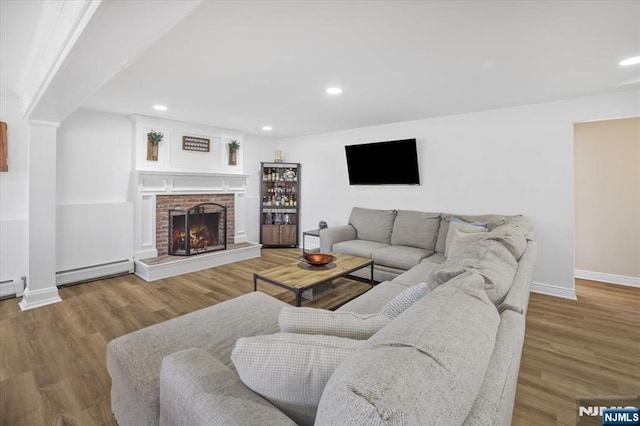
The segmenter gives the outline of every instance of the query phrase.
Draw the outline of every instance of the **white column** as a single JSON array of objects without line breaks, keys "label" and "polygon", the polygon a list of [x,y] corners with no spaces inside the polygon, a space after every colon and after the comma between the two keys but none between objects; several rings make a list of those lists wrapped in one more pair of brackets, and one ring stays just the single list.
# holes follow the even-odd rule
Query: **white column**
[{"label": "white column", "polygon": [[62,301],[56,286],[56,133],[59,123],[36,121],[29,121],[28,148],[28,212],[27,287],[24,292],[23,298],[19,305],[22,310],[26,310]]}]

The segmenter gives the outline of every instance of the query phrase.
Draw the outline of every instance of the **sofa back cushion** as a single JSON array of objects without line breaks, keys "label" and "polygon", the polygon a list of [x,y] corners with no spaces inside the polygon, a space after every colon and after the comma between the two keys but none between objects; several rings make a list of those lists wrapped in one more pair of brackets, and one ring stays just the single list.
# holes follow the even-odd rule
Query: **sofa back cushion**
[{"label": "sofa back cushion", "polygon": [[466,247],[454,256],[450,257],[436,269],[427,280],[436,282],[430,284],[430,288],[443,284],[454,278],[468,271],[476,271],[484,278],[484,288],[489,299],[497,306],[503,301],[513,283],[518,264],[508,249],[498,241],[485,239]]},{"label": "sofa back cushion", "polygon": [[393,226],[397,211],[395,210],[378,210],[355,207],[353,207],[348,223],[356,229],[357,239],[372,241],[386,244],[390,244]]},{"label": "sofa back cushion", "polygon": [[514,257],[516,261],[519,261],[527,247],[527,241],[520,227],[508,223],[497,227],[487,235],[487,239],[497,241],[504,245]]},{"label": "sofa back cushion", "polygon": [[347,357],[338,367],[326,385],[317,411],[316,424],[345,424],[345,418],[352,424],[380,425],[385,424],[423,424],[436,420],[440,424],[462,424],[471,408],[483,381],[493,350],[500,317],[483,290],[484,280],[476,272],[468,272],[439,287],[418,301],[368,340],[365,344]]},{"label": "sofa back cushion", "polygon": [[394,221],[390,244],[395,245],[407,246],[425,249],[434,252],[440,223],[440,213],[430,213],[415,211],[399,210]]},{"label": "sofa back cushion", "polygon": [[240,378],[245,385],[272,403],[299,425],[314,425],[317,407],[327,381],[341,362],[361,345],[363,341],[325,335],[314,335],[287,333],[278,333],[269,335],[248,337],[238,339],[231,357]]},{"label": "sofa back cushion", "polygon": [[452,217],[455,217],[465,222],[473,223],[474,222],[485,222],[488,226],[488,231],[491,231],[501,225],[508,223],[518,228],[522,234],[526,235],[531,227],[529,220],[521,215],[508,216],[500,215],[455,215],[444,213],[441,216],[441,221],[436,246],[436,252],[443,253],[445,252],[447,236],[450,222]]}]

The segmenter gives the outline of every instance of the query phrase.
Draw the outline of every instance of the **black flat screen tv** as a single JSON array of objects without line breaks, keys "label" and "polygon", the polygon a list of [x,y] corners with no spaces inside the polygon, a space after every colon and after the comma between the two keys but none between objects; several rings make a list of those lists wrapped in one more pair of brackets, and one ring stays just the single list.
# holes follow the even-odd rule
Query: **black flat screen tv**
[{"label": "black flat screen tv", "polygon": [[416,139],[398,140],[345,146],[346,158],[350,185],[420,185]]}]

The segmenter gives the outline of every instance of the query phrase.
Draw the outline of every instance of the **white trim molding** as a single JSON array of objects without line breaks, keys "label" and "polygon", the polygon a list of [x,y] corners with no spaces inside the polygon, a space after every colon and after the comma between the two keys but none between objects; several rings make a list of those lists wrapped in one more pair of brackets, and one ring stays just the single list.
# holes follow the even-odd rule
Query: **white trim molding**
[{"label": "white trim molding", "polygon": [[253,244],[250,246],[211,252],[189,257],[179,258],[169,262],[154,264],[147,264],[139,260],[135,260],[135,274],[139,277],[148,282],[194,272],[210,268],[253,258],[257,258],[261,256],[261,244]]},{"label": "white trim molding", "polygon": [[28,310],[48,305],[62,301],[58,293],[58,288],[54,286],[41,289],[31,290],[27,287],[24,291],[23,298],[19,305],[22,311]]},{"label": "white trim molding", "polygon": [[45,2],[40,16],[22,75],[15,91],[22,99],[22,108],[26,116],[30,116],[34,107],[40,100],[45,90],[51,82],[101,3],[101,0],[87,0],[72,2],[64,0],[50,0]]},{"label": "white trim molding", "polygon": [[640,287],[640,277],[632,277],[613,274],[596,272],[576,269],[575,272],[575,278],[596,281],[613,284],[635,287]]},{"label": "white trim molding", "polygon": [[244,215],[245,209],[245,194],[249,175],[243,174],[219,173],[192,173],[149,171],[134,171],[131,178],[134,207],[134,260],[150,258],[158,256],[156,245],[156,195],[225,194],[234,194],[234,220],[235,226],[233,243],[247,242]]},{"label": "white trim molding", "polygon": [[564,298],[572,300],[577,300],[575,288],[569,288],[561,287],[554,285],[544,283],[532,282],[531,289],[532,292],[546,295]]}]

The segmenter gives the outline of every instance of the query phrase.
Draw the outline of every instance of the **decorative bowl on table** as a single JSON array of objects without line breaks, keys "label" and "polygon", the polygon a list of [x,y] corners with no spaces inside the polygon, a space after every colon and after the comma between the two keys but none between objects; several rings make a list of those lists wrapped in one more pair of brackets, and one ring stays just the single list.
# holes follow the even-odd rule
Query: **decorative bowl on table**
[{"label": "decorative bowl on table", "polygon": [[317,253],[305,253],[300,259],[312,265],[317,266],[323,266],[328,264],[336,260],[335,256],[329,254]]}]

